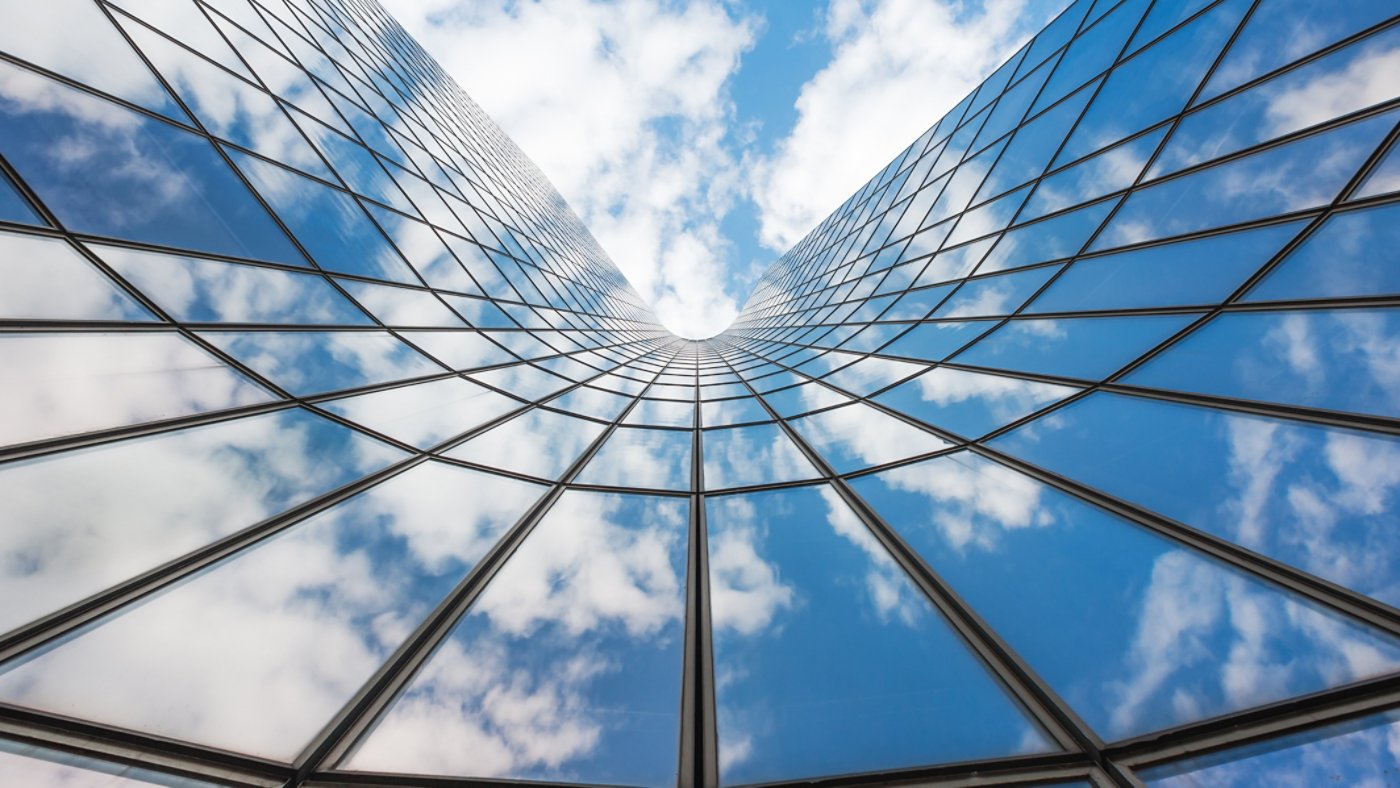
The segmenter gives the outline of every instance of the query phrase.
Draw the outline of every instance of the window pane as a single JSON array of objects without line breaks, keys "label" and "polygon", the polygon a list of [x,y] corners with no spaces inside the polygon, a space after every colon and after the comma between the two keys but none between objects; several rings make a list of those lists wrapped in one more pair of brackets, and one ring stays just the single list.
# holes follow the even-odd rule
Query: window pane
[{"label": "window pane", "polygon": [[691,431],[648,429],[620,427],[616,429],[575,480],[579,483],[672,490],[689,490],[691,486],[692,435]]},{"label": "window pane", "polygon": [[0,278],[5,284],[0,290],[0,317],[19,319],[57,319],[135,321],[154,321],[155,316],[103,274],[69,244],[60,239],[5,232],[0,232]]},{"label": "window pane", "polygon": [[822,455],[837,473],[849,473],[872,466],[938,450],[952,445],[945,440],[862,403],[855,403],[792,420],[792,425],[805,440]]},{"label": "window pane", "polygon": [[1052,746],[976,659],[833,489],[822,486],[706,499],[721,782],[726,785],[850,773],[1050,750]]},{"label": "window pane", "polygon": [[534,409],[486,432],[447,452],[446,456],[483,465],[496,467],[551,480],[558,478],[605,429],[605,424],[538,409]]},{"label": "window pane", "polygon": [[1381,674],[1400,664],[1400,641],[1362,626],[978,456],[962,453],[857,479],[853,485],[954,589],[1105,739],[1116,740]]},{"label": "window pane", "polygon": [[1393,605],[1400,606],[1400,537],[1392,525],[1400,500],[1400,443],[1391,437],[1108,394],[1096,394],[1055,413],[1054,419],[1037,421],[992,441],[995,447],[1109,493]]},{"label": "window pane", "polygon": [[132,607],[123,609],[0,674],[0,698],[55,712],[286,761],[290,761],[543,491],[544,487],[435,463],[416,467]]},{"label": "window pane", "polygon": [[876,397],[878,401],[930,424],[974,439],[1075,393],[1079,389],[1003,376],[974,373],[942,367],[932,370]]},{"label": "window pane", "polygon": [[346,762],[346,769],[597,783],[659,785],[676,781],[685,610],[687,502],[683,499],[567,491],[494,578],[464,618]]},{"label": "window pane", "polygon": [[0,593],[7,601],[0,609],[0,629],[10,629],[384,467],[403,456],[400,452],[323,418],[296,409],[125,441],[0,466],[0,511],[7,528],[0,530],[0,555],[31,556],[31,562],[3,564]]},{"label": "window pane", "polygon": [[1149,316],[1012,320],[952,359],[957,363],[1018,370],[1028,372],[1095,380],[1106,377],[1169,337],[1195,319],[1195,315],[1151,315]]}]

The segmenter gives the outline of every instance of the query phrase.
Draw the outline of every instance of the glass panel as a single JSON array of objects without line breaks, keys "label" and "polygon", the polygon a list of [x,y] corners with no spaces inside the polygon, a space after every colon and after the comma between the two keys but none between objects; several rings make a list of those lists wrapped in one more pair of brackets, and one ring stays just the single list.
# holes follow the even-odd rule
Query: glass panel
[{"label": "glass panel", "polygon": [[505,565],[431,659],[344,764],[349,769],[618,784],[662,785],[676,782],[685,613],[687,500],[570,491],[565,493]]},{"label": "glass panel", "polygon": [[1078,260],[1025,310],[1029,313],[1211,304],[1223,301],[1268,261],[1307,224],[1300,221],[1229,234]]},{"label": "glass panel", "polygon": [[333,177],[315,151],[292,123],[271,95],[139,24],[127,22],[123,27],[209,133],[318,177],[329,179]]},{"label": "glass panel", "polygon": [[1163,127],[1095,155],[1081,162],[1042,179],[1022,211],[1021,219],[1027,220],[1060,210],[1129,187],[1137,179],[1166,132]]},{"label": "glass panel", "polygon": [[167,788],[215,788],[215,784],[161,773],[138,767],[112,762],[106,762],[27,744],[0,739],[0,779],[9,785],[24,786],[62,786],[66,788],[127,788],[135,786],[158,785]]},{"label": "glass panel", "polygon": [[924,365],[878,358],[866,358],[828,375],[824,380],[858,396],[866,396],[891,384],[909,377],[923,369]]},{"label": "glass panel", "polygon": [[0,292],[0,317],[18,319],[40,319],[150,321],[156,319],[147,309],[121,289],[67,243],[60,239],[5,232],[0,232],[0,279],[5,283]]},{"label": "glass panel", "polygon": [[201,336],[279,386],[299,396],[440,373],[444,370],[386,332],[267,331],[263,332],[204,332]]},{"label": "glass panel", "polygon": [[764,399],[780,416],[787,417],[834,405],[848,403],[851,399],[818,383],[810,382],[764,395]]},{"label": "glass panel", "polygon": [[1388,78],[1400,60],[1400,28],[1392,28],[1377,35],[1301,67],[1182,120],[1152,171],[1153,177],[1234,152],[1376,104],[1396,96],[1400,89]]},{"label": "glass panel", "polygon": [[1393,294],[1400,291],[1400,204],[1333,215],[1297,247],[1259,283],[1244,296],[1243,301],[1282,300]]},{"label": "glass panel", "polygon": [[404,217],[367,202],[366,206],[379,224],[384,228],[400,251],[431,287],[469,293],[479,293],[478,289],[473,281],[432,228],[425,224]]},{"label": "glass panel", "polygon": [[1078,253],[1107,216],[1117,201],[1109,200],[1030,225],[1024,225],[1003,235],[977,270],[979,275],[1072,256]]},{"label": "glass panel", "polygon": [[184,119],[183,113],[92,0],[53,0],[35,4],[20,0],[3,0],[0,4],[0,15],[7,21],[0,29],[0,49],[63,76],[71,78],[171,118]]},{"label": "glass panel", "polygon": [[549,396],[571,385],[571,381],[544,371],[527,364],[518,365],[482,372],[472,373],[472,378],[488,385],[498,388],[523,399],[533,401]]},{"label": "glass panel", "polygon": [[606,425],[545,410],[534,409],[478,436],[445,453],[448,457],[552,480],[558,478],[604,430]]},{"label": "glass panel", "polygon": [[1386,19],[1395,13],[1394,5],[1384,0],[1359,0],[1342,4],[1321,0],[1263,0],[1231,47],[1198,101],[1205,101],[1247,81],[1304,56]]},{"label": "glass panel", "polygon": [[701,419],[704,426],[724,426],[749,422],[767,421],[771,418],[755,397],[744,397],[746,398],[703,402],[701,406]]},{"label": "glass panel", "polygon": [[[273,221],[204,138],[0,62],[0,137],[4,137],[6,158],[69,230],[300,265],[305,262]],[[55,139],[65,140],[66,156],[60,160],[51,155]]]},{"label": "glass panel", "polygon": [[448,379],[418,384],[322,403],[320,407],[394,438],[424,449],[467,431],[520,407],[520,403],[503,395],[459,378]]},{"label": "glass panel", "polygon": [[691,403],[641,399],[623,422],[627,424],[684,427],[693,425],[695,414],[695,406]]},{"label": "glass panel", "polygon": [[368,325],[370,319],[319,276],[190,257],[154,253],[114,246],[90,244],[91,248],[106,262],[176,320],[194,322],[232,323]]},{"label": "glass panel", "polygon": [[1392,127],[1398,115],[1391,113],[1347,125],[1134,192],[1093,245],[1095,250],[1211,228],[1319,206],[1331,202]]},{"label": "glass panel", "polygon": [[294,172],[234,151],[229,151],[229,155],[286,224],[316,262],[328,270],[411,284],[421,284],[412,270],[395,251],[353,198]]},{"label": "glass panel", "polygon": [[834,490],[823,486],[706,499],[721,782],[726,785],[822,776],[1050,750],[1052,746],[1007,696]]},{"label": "glass panel", "polygon": [[1149,786],[1165,788],[1193,788],[1197,786],[1295,785],[1325,785],[1380,786],[1393,782],[1400,769],[1400,756],[1394,744],[1400,734],[1400,712],[1390,711],[1211,754],[1139,770],[1139,775]]},{"label": "glass panel", "polygon": [[885,349],[886,353],[936,361],[942,360],[998,325],[997,320],[983,321],[926,323],[916,326]]},{"label": "glass panel", "polygon": [[416,467],[140,603],[103,618],[99,623],[17,662],[0,674],[0,698],[76,717],[288,761],[311,739],[545,489],[534,484],[429,462]]},{"label": "glass panel", "polygon": [[1400,314],[1390,309],[1226,313],[1210,321],[1126,377],[1124,382],[1136,385],[1193,391],[1337,410],[1393,416],[1400,411],[1400,374],[1394,365],[1400,340]]},{"label": "glass panel", "polygon": [[46,224],[10,179],[4,173],[0,171],[0,220],[37,225],[42,225]]},{"label": "glass panel", "polygon": [[1199,316],[1193,315],[1152,315],[1148,316],[1018,320],[1012,321],[953,358],[958,363],[1093,380],[1103,379],[1183,328]]},{"label": "glass panel", "polygon": [[974,439],[1075,393],[1076,388],[996,375],[981,374],[940,367],[875,397],[878,401],[927,423]]},{"label": "glass panel", "polygon": [[1075,160],[1179,113],[1191,96],[1250,6],[1249,0],[1227,0],[1179,30],[1117,67],[1108,79],[1061,152],[1058,161],[1062,163]]},{"label": "glass panel", "polygon": [[1033,112],[1037,112],[1111,66],[1141,18],[1148,4],[1147,0],[1126,0],[1092,27],[1080,33],[1070,47],[1036,102]]},{"label": "glass panel", "polygon": [[944,440],[863,403],[855,403],[793,420],[792,425],[810,446],[816,449],[836,472],[842,474],[909,457],[936,451],[951,445]]},{"label": "glass panel", "polygon": [[27,557],[25,561],[0,563],[0,595],[8,601],[0,609],[0,629],[10,629],[384,467],[404,455],[386,445],[304,411],[296,409],[141,438],[0,466],[0,507],[6,527],[0,530],[0,555]]},{"label": "glass panel", "polygon": [[1393,526],[1393,514],[1400,506],[1400,442],[1391,437],[1114,395],[1096,394],[1056,412],[1053,420],[1037,421],[992,441],[994,446],[1175,519],[1400,607],[1400,537]]},{"label": "glass panel", "polygon": [[689,490],[691,486],[692,433],[688,431],[621,427],[616,429],[576,479],[577,483],[670,490]]},{"label": "glass panel", "polygon": [[702,432],[705,482],[707,490],[818,478],[820,474],[776,423],[752,426],[707,430]]},{"label": "glass panel", "polygon": [[274,400],[271,394],[176,333],[139,333],[125,334],[0,334],[0,369],[5,370],[7,384],[0,388],[0,409],[7,417],[0,421],[0,445],[18,443],[105,428],[112,428]]},{"label": "glass panel", "polygon": [[1390,149],[1383,158],[1368,175],[1352,196],[1357,199],[1367,197],[1376,196],[1400,190],[1400,145],[1392,144]]},{"label": "glass panel", "polygon": [[1400,662],[1400,642],[1349,620],[974,454],[961,453],[856,479],[852,484],[953,588],[1105,739],[1115,740],[1335,686],[1389,671]]},{"label": "glass panel", "polygon": [[342,279],[336,282],[363,307],[387,326],[464,328],[464,322],[432,293],[425,290],[388,286]]},{"label": "glass panel", "polygon": [[479,332],[464,330],[460,331],[399,331],[402,337],[455,370],[467,370],[514,362],[518,359]]},{"label": "glass panel", "polygon": [[975,317],[1012,314],[1059,270],[1060,266],[1049,266],[1040,268],[976,279],[968,281],[933,313],[932,317],[944,318]]}]

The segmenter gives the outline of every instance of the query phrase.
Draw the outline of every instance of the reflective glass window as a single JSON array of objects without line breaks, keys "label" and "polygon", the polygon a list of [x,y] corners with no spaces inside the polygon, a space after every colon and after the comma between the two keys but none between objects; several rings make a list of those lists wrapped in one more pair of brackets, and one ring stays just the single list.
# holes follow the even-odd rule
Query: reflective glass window
[{"label": "reflective glass window", "polygon": [[1244,301],[1261,301],[1393,294],[1400,291],[1400,204],[1332,215],[1244,296]]},{"label": "reflective glass window", "polygon": [[[5,140],[5,156],[38,195],[70,230],[224,254],[304,265],[301,256],[206,139],[8,64],[0,63],[0,134]],[[54,139],[65,139],[67,155],[58,159],[49,154]]]},{"label": "reflective glass window", "polygon": [[677,777],[682,655],[685,619],[687,500],[571,491],[562,496],[493,579],[465,616],[345,763],[346,769],[597,783],[657,785],[673,783]]},{"label": "reflective glass window", "polygon": [[820,474],[776,423],[708,430],[702,432],[705,481],[706,490],[817,478]]},{"label": "reflective glass window", "polygon": [[1049,750],[1053,747],[1007,696],[853,512],[830,487],[821,486],[706,499],[721,782],[726,785],[821,776]]},{"label": "reflective glass window", "polygon": [[0,444],[19,443],[97,429],[112,428],[270,401],[274,395],[175,332],[0,334],[0,365],[8,381],[0,389],[0,409],[7,417],[0,421]]},{"label": "reflective glass window", "polygon": [[979,456],[963,453],[855,479],[854,487],[966,601],[1105,739],[1118,739],[1338,685],[1384,672],[1400,662],[1400,642],[1206,557]]},{"label": "reflective glass window", "polygon": [[445,371],[387,332],[259,331],[255,332],[203,332],[203,337],[275,384],[298,395],[306,395],[439,373]]},{"label": "reflective glass window", "polygon": [[431,462],[413,468],[139,604],[123,610],[0,673],[0,698],[73,716],[290,761],[543,491],[542,486]]},{"label": "reflective glass window", "polygon": [[930,424],[974,439],[1075,393],[1076,388],[1003,376],[969,372],[941,366],[877,396],[879,402]]},{"label": "reflective glass window", "polygon": [[618,427],[576,478],[578,483],[669,490],[690,490],[691,483],[692,433],[686,430],[671,430]]},{"label": "reflective glass window", "polygon": [[837,473],[846,473],[912,456],[936,451],[951,445],[943,439],[863,403],[855,403],[792,420],[791,424],[809,445],[816,449]]},{"label": "reflective glass window", "polygon": [[377,392],[321,403],[320,407],[384,434],[423,449],[472,429],[520,407],[518,401],[460,378],[449,379],[398,387]]},{"label": "reflective glass window", "polygon": [[108,278],[66,242],[61,239],[0,231],[0,274],[5,284],[0,290],[0,317],[14,319],[48,319],[150,321],[156,317]]},{"label": "reflective glass window", "polygon": [[1393,437],[1116,395],[1096,394],[1056,412],[1053,419],[1037,421],[993,440],[991,445],[1118,497],[1400,607],[1400,537],[1395,533],[1391,515],[1400,505],[1400,445]]},{"label": "reflective glass window", "polygon": [[506,422],[446,452],[448,457],[552,480],[558,478],[606,428],[604,424],[547,410],[533,409]]},{"label": "reflective glass window", "polygon": [[0,554],[29,557],[25,562],[1,564],[0,581],[6,604],[0,607],[0,629],[10,629],[384,467],[404,454],[324,418],[294,409],[0,465],[0,507],[6,527],[0,531]]},{"label": "reflective glass window", "polygon": [[1392,309],[1336,310],[1235,313],[1218,316],[1128,375],[1123,381],[1136,385],[1210,393],[1252,400],[1274,401],[1327,409],[1389,415],[1400,413],[1400,377],[1391,370],[1400,342],[1400,316]]},{"label": "reflective glass window", "polygon": [[1195,319],[1196,315],[1150,315],[1146,316],[1013,320],[952,359],[958,363],[1086,379],[1102,379],[1166,339]]}]

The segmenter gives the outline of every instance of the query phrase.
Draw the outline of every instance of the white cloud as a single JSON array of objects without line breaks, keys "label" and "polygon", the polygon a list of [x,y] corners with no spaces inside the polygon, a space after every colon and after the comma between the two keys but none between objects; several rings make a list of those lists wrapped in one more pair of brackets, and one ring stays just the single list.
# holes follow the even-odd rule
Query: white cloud
[{"label": "white cloud", "polygon": [[776,250],[786,250],[972,89],[1062,6],[1029,0],[989,0],[977,7],[965,2],[928,2],[924,0],[832,0],[827,13],[825,35],[835,49],[831,62],[804,86],[797,102],[798,120],[790,135],[778,145],[774,157],[752,162],[753,197],[761,213],[763,243]]},{"label": "white cloud", "polygon": [[599,0],[553,0],[464,3],[459,0],[391,0],[385,5],[544,171],[662,321],[683,336],[707,336],[726,328],[738,310],[728,265],[729,248],[719,224],[740,192],[740,168],[725,139],[734,117],[726,86],[755,37],[759,20],[737,15],[717,0],[606,2]]}]

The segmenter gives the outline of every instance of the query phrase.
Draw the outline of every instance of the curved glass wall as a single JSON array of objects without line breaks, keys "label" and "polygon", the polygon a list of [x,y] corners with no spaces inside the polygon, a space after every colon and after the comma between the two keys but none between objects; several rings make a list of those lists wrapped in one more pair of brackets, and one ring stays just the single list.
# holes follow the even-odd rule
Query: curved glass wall
[{"label": "curved glass wall", "polygon": [[1391,2],[1078,0],[767,270],[733,327],[708,341],[683,341],[664,330],[544,176],[372,0],[0,0],[0,782],[16,785],[459,785],[504,780],[643,786],[905,781],[1119,786],[1393,782],[1400,688],[1400,166],[1400,21]]}]

